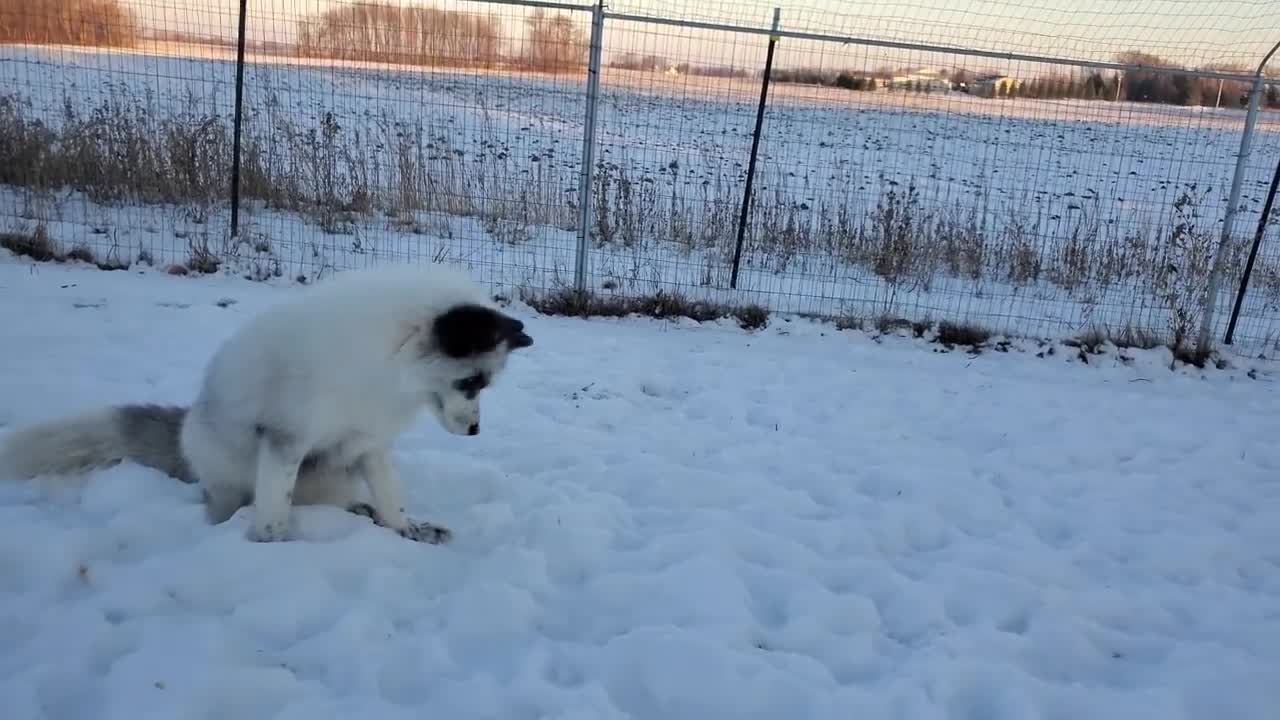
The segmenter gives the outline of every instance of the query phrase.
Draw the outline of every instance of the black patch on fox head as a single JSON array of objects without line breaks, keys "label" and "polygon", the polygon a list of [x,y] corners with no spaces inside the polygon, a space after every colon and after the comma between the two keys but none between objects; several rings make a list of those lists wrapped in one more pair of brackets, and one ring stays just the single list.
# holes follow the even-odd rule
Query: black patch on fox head
[{"label": "black patch on fox head", "polygon": [[488,307],[472,304],[462,304],[454,307],[437,317],[432,327],[431,335],[435,347],[449,357],[457,359],[472,357],[494,351],[501,344],[506,342],[511,350],[527,347],[533,344],[533,339],[524,332],[523,322]]},{"label": "black patch on fox head", "polygon": [[489,376],[483,373],[476,373],[465,378],[458,380],[453,383],[454,388],[463,394],[469,399],[473,399],[478,396],[480,392],[488,386],[490,382]]}]

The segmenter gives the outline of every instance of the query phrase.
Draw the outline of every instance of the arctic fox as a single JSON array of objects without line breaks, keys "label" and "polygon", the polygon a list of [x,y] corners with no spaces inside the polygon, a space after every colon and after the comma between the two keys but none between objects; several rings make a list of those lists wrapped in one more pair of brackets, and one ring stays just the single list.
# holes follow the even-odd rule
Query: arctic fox
[{"label": "arctic fox", "polygon": [[[398,267],[348,272],[301,291],[250,320],[219,347],[206,368],[201,389],[191,406],[121,405],[12,432],[0,442],[0,477],[31,478],[43,475],[77,473],[130,460],[201,486],[210,523],[221,523],[249,504],[254,509],[248,538],[259,542],[285,539],[292,505],[329,504],[363,515],[409,539],[439,544],[452,536],[446,527],[407,518],[401,482],[390,456],[391,443],[426,409],[453,435],[477,435],[480,428],[479,394],[504,370],[509,353],[534,344],[522,322],[499,311],[465,274],[439,266]],[[357,502],[358,482],[368,486],[371,503]]]}]

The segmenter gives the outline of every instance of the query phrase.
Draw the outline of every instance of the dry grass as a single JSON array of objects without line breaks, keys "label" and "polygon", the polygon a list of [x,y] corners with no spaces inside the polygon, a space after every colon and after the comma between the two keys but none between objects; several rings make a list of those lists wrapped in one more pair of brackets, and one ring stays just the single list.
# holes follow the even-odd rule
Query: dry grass
[{"label": "dry grass", "polygon": [[956,347],[966,347],[976,350],[981,348],[992,338],[993,332],[974,324],[943,321],[939,323],[936,332],[935,341],[950,349]]},{"label": "dry grass", "polygon": [[1180,341],[1176,336],[1166,337],[1148,330],[1128,325],[1115,332],[1107,328],[1094,327],[1077,336],[1063,341],[1064,345],[1077,349],[1079,359],[1088,364],[1090,356],[1105,354],[1108,345],[1121,350],[1133,349],[1140,350],[1149,350],[1162,347],[1170,349],[1174,364],[1179,362],[1199,368],[1203,368],[1212,361],[1219,368],[1225,367],[1225,362],[1212,350],[1204,351]]},{"label": "dry grass", "polygon": [[[1174,319],[1169,333],[1184,342],[1195,325],[1207,278],[1213,214],[1203,212],[1208,190],[1187,189],[1170,210],[1167,223],[1144,236],[1102,221],[1097,202],[1083,204],[1069,220],[1010,209],[992,232],[984,228],[982,198],[951,204],[925,203],[913,182],[900,183],[882,175],[873,206],[862,206],[860,198],[797,201],[798,192],[786,185],[786,173],[764,165],[769,189],[753,196],[743,250],[743,270],[782,272],[846,265],[864,268],[895,291],[927,291],[942,277],[1003,283],[1014,287],[1055,286],[1071,297],[1088,298],[1115,286],[1142,286]],[[422,226],[421,212],[477,217],[496,240],[512,246],[530,241],[539,227],[572,228],[578,220],[558,174],[535,162],[530,169],[504,151],[495,131],[479,138],[480,153],[455,145],[456,133],[420,120],[407,124],[388,117],[377,118],[372,136],[343,126],[332,113],[324,113],[308,127],[270,101],[244,128],[241,193],[243,200],[302,215],[330,234],[349,234],[361,218],[386,217],[396,227],[414,231]],[[227,202],[232,149],[230,129],[221,117],[190,112],[174,116],[159,115],[145,100],[114,97],[85,113],[69,106],[56,127],[37,120],[28,100],[0,95],[0,183],[40,191],[75,189],[99,204],[179,204],[198,222]],[[630,172],[625,164],[601,163],[594,176],[591,238],[595,247],[699,255],[708,268],[704,282],[714,283],[712,267],[728,264],[734,251],[741,188],[716,181],[686,184],[675,167],[666,179]],[[1280,275],[1262,266],[1256,290],[1280,298]],[[1227,277],[1239,272],[1242,258],[1230,258]]]},{"label": "dry grass", "polygon": [[[331,113],[322,114],[315,127],[303,128],[274,112],[279,108],[268,106],[266,123],[246,127],[243,140],[241,195],[245,201],[260,201],[272,209],[297,212],[330,233],[348,233],[356,217],[380,214],[397,219],[422,211],[474,216],[525,228],[540,225],[567,225],[575,216],[552,182],[537,173],[521,174],[495,152],[481,161],[466,163],[463,151],[449,146],[450,131],[419,123],[406,129],[385,118],[380,138],[369,138],[343,128]],[[10,95],[0,97],[0,184],[39,190],[75,189],[99,204],[180,204],[199,222],[228,201],[233,139],[228,125],[219,116],[194,113],[161,117],[142,100],[111,98],[84,114],[68,106],[56,129],[35,118],[29,101]],[[370,141],[390,145],[395,160],[386,168],[367,150]]]},{"label": "dry grass", "polygon": [[[821,196],[801,203],[802,189],[789,187],[786,171],[766,164],[759,171],[769,179],[753,197],[742,255],[744,272],[817,274],[856,266],[889,288],[890,305],[899,292],[928,291],[942,278],[1054,291],[1088,304],[1110,288],[1141,288],[1170,320],[1168,329],[1125,329],[1109,336],[1118,344],[1147,346],[1157,340],[1184,355],[1199,322],[1217,214],[1204,211],[1209,192],[1188,186],[1169,210],[1165,225],[1142,232],[1105,222],[1097,201],[1084,201],[1069,218],[1047,217],[1036,210],[1010,209],[996,223],[984,222],[984,198],[925,201],[914,183],[881,176],[872,200]],[[271,98],[245,122],[241,198],[276,210],[297,213],[330,234],[352,233],[358,224],[378,217],[399,230],[424,233],[441,214],[476,218],[494,240],[509,246],[523,246],[552,228],[573,229],[578,217],[561,175],[546,162],[530,163],[507,152],[496,129],[482,125],[471,139],[460,139],[451,127],[384,116],[374,119],[372,132],[342,125],[331,112],[303,121]],[[232,153],[230,129],[223,117],[191,111],[171,117],[156,112],[146,100],[117,95],[86,112],[67,105],[59,123],[41,122],[27,99],[0,95],[0,183],[47,194],[73,188],[102,205],[166,204],[179,206],[198,224],[226,205]],[[663,178],[630,169],[624,157],[599,164],[594,177],[590,240],[596,248],[622,251],[638,259],[684,253],[706,268],[701,283],[716,286],[734,251],[741,188],[721,181],[688,182],[674,165]],[[679,294],[632,291],[633,299],[556,296],[540,299],[549,312],[582,315],[644,314],[656,317],[737,318],[744,326],[763,327],[767,311],[689,301]],[[214,273],[228,259],[203,235],[189,247],[189,270]],[[1280,300],[1280,270],[1264,265],[1257,269],[1254,291]],[[979,347],[966,325],[938,326],[944,344]],[[845,319],[839,324],[890,330],[895,318]],[[4,245],[36,258],[42,250],[18,237]],[[1243,258],[1228,257],[1227,283],[1239,274]],[[646,281],[640,261],[629,279],[637,289]],[[920,336],[929,321],[901,320]],[[203,105],[192,97],[188,109]]]},{"label": "dry grass", "polygon": [[111,257],[99,258],[91,247],[83,243],[78,243],[64,250],[62,244],[50,236],[45,225],[39,224],[30,232],[0,232],[0,247],[8,250],[19,256],[27,257],[39,262],[63,262],[78,261],[92,264],[102,270],[113,270],[126,269],[128,264]]},{"label": "dry grass", "polygon": [[67,107],[62,125],[56,130],[32,118],[29,103],[12,96],[0,97],[0,183],[42,190],[70,188],[84,192],[90,199],[105,204],[126,202],[207,204],[225,200],[231,165],[230,135],[218,118],[190,115],[160,120],[143,102],[131,103],[113,98],[83,115]]},{"label": "dry grass", "polygon": [[886,314],[879,317],[876,323],[876,329],[882,334],[894,334],[901,330],[909,331],[915,338],[921,338],[927,333],[932,324],[927,319],[917,320],[902,318]]},{"label": "dry grass", "polygon": [[[1085,302],[1113,288],[1141,288],[1176,320],[1170,332],[1182,337],[1196,324],[1209,269],[1207,261],[1213,238],[1209,230],[1216,213],[1206,211],[1208,192],[1187,186],[1162,223],[1142,229],[1105,222],[1100,200],[1080,201],[1077,211],[1064,218],[1029,209],[1008,209],[997,223],[983,222],[983,197],[947,204],[925,201],[912,181],[901,183],[882,176],[873,206],[862,206],[859,198],[837,199],[821,196],[811,203],[795,199],[803,194],[786,186],[786,172],[764,166],[770,190],[753,195],[743,247],[743,268],[764,272],[822,272],[833,265],[858,266],[877,276],[893,292],[930,291],[940,278],[997,283],[1018,288],[1056,288],[1066,296]],[[639,251],[654,243],[682,252],[702,254],[727,266],[734,252],[740,189],[713,181],[689,187],[672,171],[668,190],[653,176],[637,177],[620,164],[600,163],[594,177],[591,235],[596,247]],[[1265,281],[1256,290],[1280,301],[1280,272],[1275,283]],[[1237,276],[1244,264],[1238,252],[1228,259],[1228,278]],[[1254,277],[1272,277],[1261,267]]]},{"label": "dry grass", "polygon": [[0,246],[20,256],[29,257],[34,260],[42,262],[58,260],[61,256],[50,239],[45,228],[41,225],[31,234],[16,233],[10,232],[0,233]]},{"label": "dry grass", "polygon": [[564,290],[524,298],[529,305],[543,314],[584,317],[623,317],[638,315],[655,318],[688,318],[700,322],[712,321],[732,317],[744,329],[755,330],[767,326],[769,312],[759,305],[732,306],[690,299],[678,292],[659,291],[653,294],[635,297],[615,296],[604,296],[570,289]]},{"label": "dry grass", "polygon": [[1132,348],[1146,350],[1169,345],[1168,340],[1153,332],[1127,325],[1116,332],[1104,327],[1094,327],[1075,337],[1063,342],[1070,347],[1077,347],[1090,354],[1097,354],[1108,343],[1122,349]]}]

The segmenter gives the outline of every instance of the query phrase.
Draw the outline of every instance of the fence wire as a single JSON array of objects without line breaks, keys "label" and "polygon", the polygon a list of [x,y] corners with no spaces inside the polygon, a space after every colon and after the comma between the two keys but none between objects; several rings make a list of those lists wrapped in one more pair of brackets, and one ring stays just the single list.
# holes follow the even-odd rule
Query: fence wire
[{"label": "fence wire", "polygon": [[818,0],[705,0],[674,3],[651,0],[609,0],[610,12],[682,21],[727,24],[762,29],[770,28],[773,7],[781,5],[785,28],[789,30],[881,41],[934,45],[990,52],[1041,55],[1097,63],[1115,62],[1121,55],[1137,53],[1189,68],[1251,70],[1280,37],[1280,6],[1269,0],[1078,0],[1068,3],[1057,0],[895,0],[888,2],[835,3]]},{"label": "fence wire", "polygon": [[[585,4],[470,1],[297,4],[294,0],[248,0],[238,154],[236,149],[237,3],[35,0],[0,8],[0,228],[9,248],[38,257],[70,257],[113,268],[145,263],[174,272],[227,272],[263,280],[313,281],[329,272],[381,262],[465,263],[500,292],[536,294],[582,285],[601,297],[644,298],[661,291],[724,304],[752,303],[869,326],[902,320],[965,321],[1013,334],[1066,337],[1098,330],[1132,343],[1192,342],[1204,315],[1204,298],[1235,171],[1254,67],[1280,35],[1280,5],[1250,0],[1050,3],[879,3],[850,13],[800,1],[783,6],[745,224],[739,226],[770,37],[772,4],[613,2],[604,11]],[[1280,152],[1280,82],[1263,82],[1212,331],[1223,336]],[[1280,351],[1280,228],[1267,224],[1234,334],[1234,346],[1252,354]],[[583,184],[593,12],[603,18],[589,183]],[[792,36],[795,32],[844,37],[841,41]]]},{"label": "fence wire", "polygon": [[584,112],[586,32],[583,13],[533,11],[510,6],[455,3],[433,7],[406,5],[333,5],[301,18],[289,13],[250,15],[250,23],[279,26],[297,22],[299,39],[294,56],[254,55],[245,84],[250,111],[245,120],[246,189],[252,210],[238,243],[264,249],[263,257],[314,275],[384,260],[467,263],[492,284],[546,288],[573,274],[576,218],[574,205],[581,154],[579,135]]}]

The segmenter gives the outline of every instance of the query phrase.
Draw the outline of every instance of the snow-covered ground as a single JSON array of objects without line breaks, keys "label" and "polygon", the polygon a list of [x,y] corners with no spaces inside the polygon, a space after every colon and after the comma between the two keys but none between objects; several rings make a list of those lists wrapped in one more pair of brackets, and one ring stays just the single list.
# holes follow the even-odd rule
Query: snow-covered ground
[{"label": "snow-covered ground", "polygon": [[[205,525],[195,489],[131,464],[94,474],[85,483],[0,483],[0,703],[5,720],[423,718],[777,718],[1264,720],[1280,705],[1280,447],[1275,442],[1277,393],[1269,369],[1169,370],[1165,351],[1094,355],[1085,365],[1064,348],[970,355],[906,337],[882,337],[777,316],[760,332],[681,321],[551,319],[515,305],[537,342],[486,395],[484,435],[452,437],[425,419],[396,446],[414,515],[450,525],[457,537],[446,547],[411,544],[352,515],[313,507],[296,512],[293,542],[265,545],[245,540],[247,509],[223,526]],[[3,255],[0,263],[0,424],[10,427],[113,402],[188,402],[210,351],[242,321],[291,291],[282,284],[32,263]]]}]

